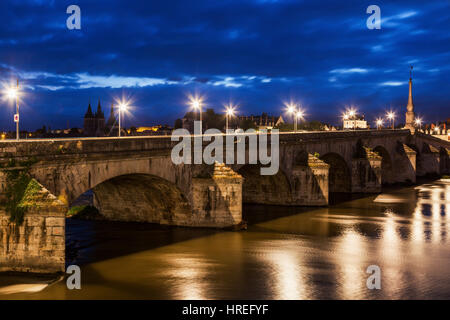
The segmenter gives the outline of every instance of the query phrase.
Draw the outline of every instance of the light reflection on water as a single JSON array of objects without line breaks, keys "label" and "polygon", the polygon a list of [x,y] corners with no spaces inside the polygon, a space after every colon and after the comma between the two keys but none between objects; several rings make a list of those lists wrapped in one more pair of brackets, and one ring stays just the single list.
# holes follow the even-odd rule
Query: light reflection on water
[{"label": "light reflection on water", "polygon": [[[296,208],[257,206],[245,206],[249,229],[244,232],[229,232],[180,228],[167,228],[129,224],[107,224],[100,222],[68,221],[68,241],[71,245],[79,241],[73,263],[82,263],[82,291],[68,291],[62,281],[35,293],[2,295],[6,298],[55,299],[102,299],[106,298],[159,299],[363,299],[450,298],[450,249],[447,235],[450,230],[450,182],[439,181],[410,188],[393,189],[380,195],[345,202],[325,208]],[[367,275],[366,270],[369,265],[379,265],[382,273],[382,290],[368,290],[366,286]],[[4,276],[0,276],[0,287],[14,284]]]}]

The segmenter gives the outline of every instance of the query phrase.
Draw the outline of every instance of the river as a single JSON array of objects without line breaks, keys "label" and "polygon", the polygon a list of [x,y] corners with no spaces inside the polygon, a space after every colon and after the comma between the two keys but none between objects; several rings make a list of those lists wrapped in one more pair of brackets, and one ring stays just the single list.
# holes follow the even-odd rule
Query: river
[{"label": "river", "polygon": [[[82,274],[82,290],[68,290],[64,280],[53,282],[48,278],[24,277],[20,275],[0,275],[0,299],[450,299],[450,180],[440,180],[411,187],[389,188],[381,194],[344,201],[324,208],[297,208],[248,205],[244,206],[244,215],[249,224],[248,230],[239,232],[169,227],[132,223],[96,222],[67,219],[67,252],[69,263],[80,265]],[[381,271],[381,290],[368,290],[366,281],[370,274],[365,272],[370,265],[378,265]]]}]

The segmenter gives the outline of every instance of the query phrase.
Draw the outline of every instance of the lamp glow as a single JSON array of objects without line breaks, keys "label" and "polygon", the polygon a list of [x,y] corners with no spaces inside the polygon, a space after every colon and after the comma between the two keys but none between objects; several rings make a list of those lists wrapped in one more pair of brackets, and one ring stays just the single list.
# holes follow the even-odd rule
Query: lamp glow
[{"label": "lamp glow", "polygon": [[227,106],[226,110],[225,119],[226,117],[226,122],[225,133],[229,132],[228,131],[229,123],[229,118],[233,116],[234,116],[234,112],[235,112],[234,108],[231,104]]},{"label": "lamp glow", "polygon": [[5,93],[6,97],[10,100],[14,100],[15,102],[16,108],[16,112],[14,116],[14,121],[16,124],[16,140],[19,140],[20,138],[19,123],[20,119],[19,114],[19,79],[17,79],[17,83],[15,87],[14,86],[6,87]]},{"label": "lamp glow", "polygon": [[198,110],[199,114],[200,122],[200,132],[201,136],[203,134],[202,125],[202,110],[203,98],[196,96],[192,96],[192,94],[189,98],[189,104],[194,110]]},{"label": "lamp glow", "polygon": [[234,108],[230,107],[228,107],[226,111],[227,115],[229,116],[233,116],[234,114]]},{"label": "lamp glow", "polygon": [[392,129],[396,128],[394,127],[394,123],[395,117],[396,117],[395,112],[389,111],[391,112],[388,112],[386,116],[387,116],[387,117],[391,122]]},{"label": "lamp glow", "polygon": [[196,100],[192,102],[192,105],[194,109],[200,109],[200,102],[197,100]]},{"label": "lamp glow", "polygon": [[420,131],[422,124],[422,119],[420,118],[416,118],[415,121],[415,125],[420,128],[419,129]]},{"label": "lamp glow", "polygon": [[120,103],[119,106],[119,111],[126,111],[128,108],[128,104],[126,103]]},{"label": "lamp glow", "polygon": [[292,104],[291,104],[287,106],[287,112],[291,114],[293,114],[295,111],[295,106]]},{"label": "lamp glow", "polygon": [[192,96],[188,99],[190,99],[190,101],[189,103],[193,109],[200,110],[201,110],[202,102],[202,98],[196,96],[194,97]]},{"label": "lamp glow", "polygon": [[294,124],[294,132],[298,131],[297,130],[297,123],[298,115],[299,111],[297,110],[297,106],[295,103],[291,102],[288,104],[285,103],[287,109],[287,113],[292,115]]},{"label": "lamp glow", "polygon": [[380,130],[383,125],[383,119],[379,118],[376,120],[377,129]]},{"label": "lamp glow", "polygon": [[6,91],[6,97],[7,95],[8,99],[13,100],[17,98],[18,96],[18,90],[15,88],[8,88]]},{"label": "lamp glow", "polygon": [[130,102],[123,99],[121,100],[116,100],[118,104],[119,122],[119,131],[118,135],[119,139],[121,137],[122,127],[122,113],[127,111],[129,108],[129,104]]}]

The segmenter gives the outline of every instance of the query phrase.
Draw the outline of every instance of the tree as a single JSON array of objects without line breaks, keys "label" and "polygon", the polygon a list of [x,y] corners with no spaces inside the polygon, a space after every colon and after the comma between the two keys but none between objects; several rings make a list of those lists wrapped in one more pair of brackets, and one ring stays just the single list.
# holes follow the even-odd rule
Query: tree
[{"label": "tree", "polygon": [[183,125],[182,120],[183,119],[177,119],[175,120],[174,129],[178,129],[182,128]]},{"label": "tree", "polygon": [[324,125],[324,124],[319,121],[312,120],[314,121],[304,122],[300,123],[298,127],[300,129],[298,130],[315,131],[323,131],[325,126]]},{"label": "tree", "polygon": [[[202,124],[203,130],[209,129],[213,128],[221,130],[225,127],[225,116],[221,114],[217,114],[213,109],[205,109],[207,110],[202,112]],[[197,112],[190,111],[185,114],[184,118],[188,121],[192,122],[195,121],[199,121],[199,116]],[[182,126],[182,122],[180,118],[175,121],[175,127],[176,129],[178,124],[180,129]]]},{"label": "tree", "polygon": [[79,129],[77,128],[71,128],[69,131],[69,135],[75,136],[80,134]]},{"label": "tree", "polygon": [[[304,122],[298,123],[298,127],[297,125],[298,130],[311,131],[323,131],[325,127],[325,125],[319,121],[311,121],[309,122]],[[291,131],[295,130],[294,129],[294,125],[291,123],[282,123],[275,128],[278,129],[282,132]]]},{"label": "tree", "polygon": [[256,129],[258,128],[256,124],[252,120],[248,119],[242,119],[240,122],[239,127],[245,131],[245,130],[252,129]]},{"label": "tree", "polygon": [[47,130],[45,124],[41,129],[37,129],[36,132],[38,134],[43,135],[47,133]]},{"label": "tree", "polygon": [[289,123],[280,123],[279,125],[274,128],[277,129],[281,132],[284,132],[293,131],[294,127],[293,124]]},{"label": "tree", "polygon": [[205,126],[205,130],[207,128],[213,128],[221,130],[225,127],[225,119],[224,115],[220,114],[216,114],[214,110],[212,109],[207,109],[203,114],[203,121]]}]

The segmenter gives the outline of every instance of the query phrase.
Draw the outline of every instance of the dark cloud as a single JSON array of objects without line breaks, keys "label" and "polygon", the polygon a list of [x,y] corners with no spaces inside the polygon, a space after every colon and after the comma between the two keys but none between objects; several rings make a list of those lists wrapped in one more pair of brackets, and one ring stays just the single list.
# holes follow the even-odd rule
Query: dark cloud
[{"label": "dark cloud", "polygon": [[[202,1],[82,0],[76,1],[10,0],[0,2],[0,75],[4,83],[18,74],[26,85],[22,120],[27,128],[33,129],[45,123],[52,126],[81,125],[87,102],[101,99],[104,105],[125,92],[135,98],[134,124],[146,124],[163,122],[170,123],[186,111],[186,96],[192,92],[199,92],[207,97],[210,106],[220,110],[230,99],[240,103],[240,111],[256,114],[260,112],[281,113],[283,100],[298,99],[308,108],[308,116],[336,122],[337,115],[348,104],[355,104],[368,116],[376,116],[391,107],[402,113],[406,100],[409,65],[414,63],[414,93],[417,110],[430,122],[448,116],[450,37],[450,7],[448,1],[379,1],[383,21],[381,30],[367,30],[366,25],[368,3],[357,1],[243,0]],[[66,27],[66,7],[78,3],[82,12],[82,30],[69,32]],[[3,101],[0,105],[0,128],[11,128],[12,107]]]}]

